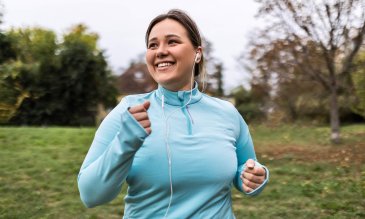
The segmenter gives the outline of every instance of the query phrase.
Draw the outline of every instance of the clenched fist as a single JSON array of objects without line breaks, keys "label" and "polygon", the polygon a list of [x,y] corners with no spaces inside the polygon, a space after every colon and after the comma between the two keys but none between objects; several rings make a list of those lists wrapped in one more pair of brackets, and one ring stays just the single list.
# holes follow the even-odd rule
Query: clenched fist
[{"label": "clenched fist", "polygon": [[246,163],[246,167],[242,172],[240,177],[243,182],[242,187],[243,185],[243,190],[247,193],[251,192],[257,188],[265,181],[266,173],[265,169],[262,167],[255,166],[255,161],[251,159],[248,159]]},{"label": "clenched fist", "polygon": [[131,106],[128,110],[131,114],[140,124],[145,130],[148,134],[150,134],[152,130],[151,129],[151,123],[149,119],[147,111],[150,106],[150,102],[148,101],[143,102],[145,103],[132,107]]}]

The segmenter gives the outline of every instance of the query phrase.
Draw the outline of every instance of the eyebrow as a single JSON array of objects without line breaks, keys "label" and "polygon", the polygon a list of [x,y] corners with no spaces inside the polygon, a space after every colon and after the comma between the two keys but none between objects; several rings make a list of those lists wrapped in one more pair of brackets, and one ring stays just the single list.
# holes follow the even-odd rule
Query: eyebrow
[{"label": "eyebrow", "polygon": [[[174,34],[169,34],[164,37],[166,38],[170,38],[175,37],[182,38],[178,35]],[[152,41],[157,40],[157,37],[154,37],[150,39],[149,38],[148,42]]]}]

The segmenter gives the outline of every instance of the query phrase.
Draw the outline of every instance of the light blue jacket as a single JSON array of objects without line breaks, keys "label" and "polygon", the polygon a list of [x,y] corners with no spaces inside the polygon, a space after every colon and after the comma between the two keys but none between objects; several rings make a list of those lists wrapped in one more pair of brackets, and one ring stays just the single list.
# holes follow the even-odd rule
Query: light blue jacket
[{"label": "light blue jacket", "polygon": [[[196,87],[192,92],[185,91],[173,92],[160,87],[155,91],[145,94],[127,96],[114,108],[104,120],[96,132],[95,137],[81,168],[78,178],[78,183],[81,199],[87,207],[92,207],[106,203],[112,200],[119,194],[124,180],[128,185],[128,191],[125,200],[125,207],[124,218],[163,218],[170,202],[170,175],[167,150],[171,151],[171,176],[173,191],[171,205],[166,218],[234,218],[232,209],[231,192],[232,183],[239,191],[243,192],[240,174],[245,167],[245,163],[249,158],[256,159],[253,143],[247,126],[243,119],[231,103],[202,94]],[[151,103],[148,113],[151,124],[152,133],[148,135],[144,129],[129,112],[127,108],[144,103],[147,99]],[[255,195],[261,192],[269,178],[269,172],[265,166],[266,180],[260,187],[247,195]],[[189,100],[192,93],[191,99],[188,105],[184,106]],[[162,99],[164,99],[164,108],[162,108]]]}]

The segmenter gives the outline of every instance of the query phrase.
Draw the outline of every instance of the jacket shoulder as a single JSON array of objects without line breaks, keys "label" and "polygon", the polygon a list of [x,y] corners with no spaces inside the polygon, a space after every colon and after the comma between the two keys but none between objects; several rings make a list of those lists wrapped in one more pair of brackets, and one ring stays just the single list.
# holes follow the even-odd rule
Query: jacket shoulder
[{"label": "jacket shoulder", "polygon": [[238,112],[233,104],[234,103],[229,102],[229,101],[214,97],[210,96],[206,94],[203,94],[203,96],[206,102],[206,104],[213,106],[218,108],[224,112],[236,114],[234,113],[238,113]]},{"label": "jacket shoulder", "polygon": [[147,100],[149,100],[154,91],[152,91],[148,93],[136,94],[128,95],[122,98],[121,102],[125,101],[128,106],[132,106],[136,105],[141,104]]}]

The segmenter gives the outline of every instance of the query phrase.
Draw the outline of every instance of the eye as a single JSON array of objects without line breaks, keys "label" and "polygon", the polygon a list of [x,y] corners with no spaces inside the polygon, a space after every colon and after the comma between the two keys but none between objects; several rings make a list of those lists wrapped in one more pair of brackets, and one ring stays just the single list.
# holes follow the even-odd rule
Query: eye
[{"label": "eye", "polygon": [[156,49],[158,47],[157,43],[149,43],[148,45],[148,49]]},{"label": "eye", "polygon": [[170,39],[168,42],[169,45],[173,45],[178,44],[178,41],[174,39]]}]

